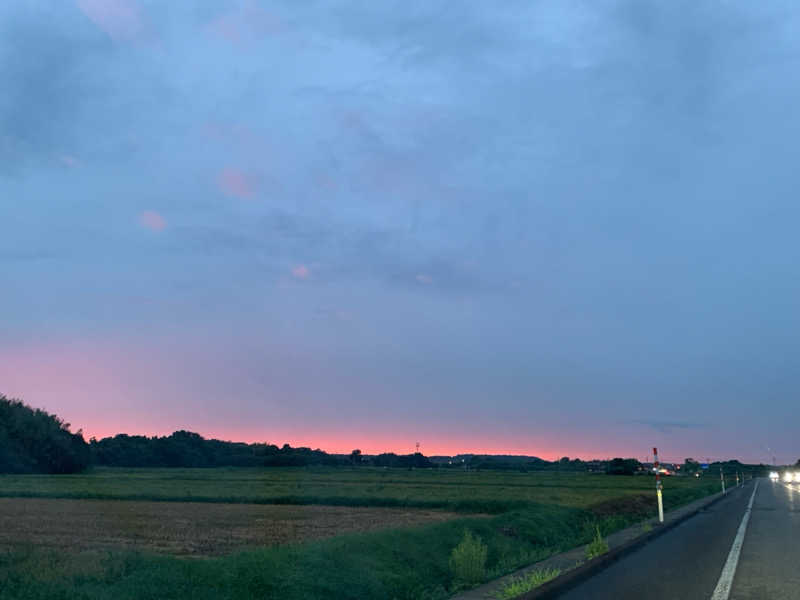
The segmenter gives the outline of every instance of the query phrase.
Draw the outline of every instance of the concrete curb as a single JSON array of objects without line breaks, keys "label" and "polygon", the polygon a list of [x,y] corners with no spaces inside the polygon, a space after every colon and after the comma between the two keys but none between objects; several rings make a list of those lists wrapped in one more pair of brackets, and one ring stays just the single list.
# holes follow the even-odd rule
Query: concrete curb
[{"label": "concrete curb", "polygon": [[[719,493],[699,500],[669,512],[665,517],[665,523],[661,525],[650,520],[644,522],[653,524],[653,529],[648,532],[642,532],[614,546],[606,553],[576,567],[568,568],[559,576],[527,593],[518,596],[513,600],[541,600],[554,598],[581,583],[626,555],[634,551],[727,496],[747,486],[750,482],[739,487],[729,490],[728,494]],[[577,548],[533,564],[463,594],[455,596],[450,600],[469,600],[481,598],[492,598],[492,588],[496,592],[500,584],[513,578],[547,566],[545,563],[567,559],[573,566],[585,546]],[[641,523],[611,535],[630,536],[637,528],[641,531]]]}]

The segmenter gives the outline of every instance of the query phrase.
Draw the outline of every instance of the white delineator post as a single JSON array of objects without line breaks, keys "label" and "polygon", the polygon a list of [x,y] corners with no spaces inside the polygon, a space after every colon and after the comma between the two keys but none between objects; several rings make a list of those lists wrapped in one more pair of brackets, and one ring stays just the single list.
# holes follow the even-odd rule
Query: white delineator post
[{"label": "white delineator post", "polygon": [[662,489],[660,476],[659,469],[659,464],[657,450],[655,446],[653,449],[654,461],[654,465],[656,476],[656,483],[657,497],[659,518],[659,522],[662,523],[664,522],[663,512]]},{"label": "white delineator post", "polygon": [[722,467],[720,467],[720,476],[722,489],[722,493],[725,494],[725,485]]}]

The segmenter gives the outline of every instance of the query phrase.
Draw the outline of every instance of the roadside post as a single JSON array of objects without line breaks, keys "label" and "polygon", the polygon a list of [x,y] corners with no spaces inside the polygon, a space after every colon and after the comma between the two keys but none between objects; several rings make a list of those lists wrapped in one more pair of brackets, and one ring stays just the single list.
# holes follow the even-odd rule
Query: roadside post
[{"label": "roadside post", "polygon": [[721,481],[722,493],[725,494],[725,485],[722,467],[720,467],[720,477]]},{"label": "roadside post", "polygon": [[659,470],[659,464],[657,450],[655,446],[653,449],[654,461],[654,465],[656,476],[656,486],[659,518],[659,522],[663,524],[664,520],[663,511],[662,488]]},{"label": "roadside post", "polygon": [[739,484],[739,473],[737,470],[736,475],[736,485],[738,488]]}]

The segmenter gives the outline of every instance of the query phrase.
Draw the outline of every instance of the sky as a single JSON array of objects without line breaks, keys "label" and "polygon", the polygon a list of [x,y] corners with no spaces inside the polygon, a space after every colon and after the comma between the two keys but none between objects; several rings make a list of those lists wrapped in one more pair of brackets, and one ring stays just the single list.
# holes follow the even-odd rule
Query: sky
[{"label": "sky", "polygon": [[0,9],[0,392],[57,414],[90,437],[126,433],[162,436],[183,428],[221,439],[306,445],[336,452],[413,452],[416,441],[427,455],[461,452],[643,458],[657,445],[662,460],[737,458],[755,462],[797,461],[797,395],[800,388],[800,215],[797,141],[800,137],[800,8],[794,2],[516,1],[511,2],[225,0],[8,0]]}]

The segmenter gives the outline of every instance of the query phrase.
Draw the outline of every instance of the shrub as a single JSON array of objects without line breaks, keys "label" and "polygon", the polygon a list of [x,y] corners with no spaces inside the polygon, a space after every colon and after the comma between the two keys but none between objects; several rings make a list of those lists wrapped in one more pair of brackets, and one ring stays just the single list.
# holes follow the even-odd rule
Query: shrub
[{"label": "shrub", "polygon": [[473,536],[469,530],[465,530],[463,539],[452,551],[449,561],[449,567],[457,585],[474,584],[483,581],[486,575],[486,563],[488,548],[479,537]]},{"label": "shrub", "polygon": [[594,539],[586,546],[586,558],[589,560],[606,553],[610,549],[607,543],[603,538],[600,531],[599,526],[596,526],[596,531]]},{"label": "shrub", "polygon": [[557,577],[561,573],[560,569],[554,568],[552,569],[534,570],[521,577],[512,578],[510,582],[501,588],[496,598],[499,600],[510,600],[526,593]]}]

